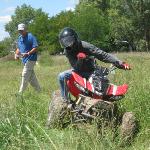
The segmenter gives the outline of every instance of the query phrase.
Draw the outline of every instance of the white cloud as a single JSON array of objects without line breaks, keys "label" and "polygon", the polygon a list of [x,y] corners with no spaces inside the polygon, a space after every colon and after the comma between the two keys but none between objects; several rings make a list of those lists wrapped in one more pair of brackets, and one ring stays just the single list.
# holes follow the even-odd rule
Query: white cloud
[{"label": "white cloud", "polygon": [[9,7],[3,10],[4,13],[10,13],[10,14],[14,13],[15,9],[15,7]]},{"label": "white cloud", "polygon": [[11,16],[9,15],[5,16],[0,16],[0,22],[5,23],[9,22],[10,20],[11,22]]},{"label": "white cloud", "polygon": [[4,31],[4,25],[10,21],[11,21],[11,16],[9,15],[5,15],[7,16],[0,16],[0,32],[1,30],[0,35],[0,40],[1,42],[4,38],[9,36],[9,34],[8,33]]},{"label": "white cloud", "polygon": [[75,5],[79,3],[79,0],[69,0],[72,4],[76,4]]},{"label": "white cloud", "polygon": [[1,31],[0,34],[0,40],[1,42],[4,38],[9,37],[9,34],[7,32],[3,31]]},{"label": "white cloud", "polygon": [[64,10],[69,11],[74,11],[75,9],[75,4],[76,6],[79,2],[79,0],[68,0],[69,2],[69,6]]},{"label": "white cloud", "polygon": [[67,6],[66,11],[73,11],[76,10],[72,7],[68,7]]},{"label": "white cloud", "polygon": [[3,0],[1,1],[8,2],[6,3],[13,1],[11,0]]}]

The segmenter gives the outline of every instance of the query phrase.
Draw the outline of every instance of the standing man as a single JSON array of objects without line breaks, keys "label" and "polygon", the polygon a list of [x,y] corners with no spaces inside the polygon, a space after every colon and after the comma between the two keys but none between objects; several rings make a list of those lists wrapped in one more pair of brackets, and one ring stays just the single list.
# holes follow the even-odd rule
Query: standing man
[{"label": "standing man", "polygon": [[17,48],[15,56],[15,59],[18,59],[20,55],[21,56],[22,62],[24,65],[22,73],[22,79],[19,91],[19,92],[21,95],[26,88],[28,84],[28,82],[33,86],[35,90],[39,92],[41,89],[37,79],[34,71],[34,67],[36,63],[37,59],[37,50],[38,44],[36,39],[31,33],[27,32],[27,28],[26,28],[25,24],[22,23],[18,25],[18,30],[20,35],[19,35],[17,44]]}]

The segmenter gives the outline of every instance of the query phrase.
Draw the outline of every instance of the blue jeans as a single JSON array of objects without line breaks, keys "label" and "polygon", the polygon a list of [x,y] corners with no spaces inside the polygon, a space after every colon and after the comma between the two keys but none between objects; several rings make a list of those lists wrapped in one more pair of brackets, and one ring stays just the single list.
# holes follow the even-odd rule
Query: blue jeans
[{"label": "blue jeans", "polygon": [[[68,79],[70,79],[72,71],[74,70],[72,69],[68,70],[65,70],[67,71],[61,72],[58,76],[58,80],[60,85],[61,95],[64,99],[67,99],[68,91],[67,90],[65,81]],[[80,75],[86,78],[88,78],[90,75],[90,73],[84,73],[80,74]]]},{"label": "blue jeans", "polygon": [[62,72],[58,75],[58,79],[60,87],[61,92],[61,96],[65,99],[67,99],[67,95],[66,86],[65,88],[66,84],[65,81],[71,77],[71,73],[73,69],[69,69],[71,70],[67,70],[63,72]]}]

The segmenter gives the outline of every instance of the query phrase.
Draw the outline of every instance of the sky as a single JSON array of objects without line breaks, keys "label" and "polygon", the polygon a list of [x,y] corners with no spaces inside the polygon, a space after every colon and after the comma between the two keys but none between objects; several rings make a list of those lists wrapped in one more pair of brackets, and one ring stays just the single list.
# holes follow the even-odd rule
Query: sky
[{"label": "sky", "polygon": [[5,24],[7,24],[10,20],[11,22],[11,16],[14,15],[14,12],[17,6],[20,6],[24,4],[29,5],[33,8],[38,9],[38,8],[42,8],[43,11],[49,14],[50,17],[55,15],[61,12],[61,11],[68,10],[73,10],[78,2],[80,0],[0,0],[0,41],[2,41],[5,37],[9,37],[9,35],[6,31],[5,33]]}]

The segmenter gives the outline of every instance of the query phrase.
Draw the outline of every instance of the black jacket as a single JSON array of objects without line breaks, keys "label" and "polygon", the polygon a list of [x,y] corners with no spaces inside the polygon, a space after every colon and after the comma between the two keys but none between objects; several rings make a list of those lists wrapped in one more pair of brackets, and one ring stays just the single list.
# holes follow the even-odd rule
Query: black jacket
[{"label": "black jacket", "polygon": [[[94,58],[96,58],[101,61],[108,63],[112,63],[113,64],[117,67],[119,67],[121,65],[122,61],[121,61],[116,57],[108,53],[107,53],[93,45],[87,42],[83,41],[82,41],[76,46],[75,46],[70,50],[65,49],[65,52],[66,56],[68,59],[71,65],[74,69],[78,71],[89,72],[93,71],[95,67]],[[81,52],[85,53],[88,57],[86,59],[78,61],[77,56],[77,55],[80,51]]]}]

